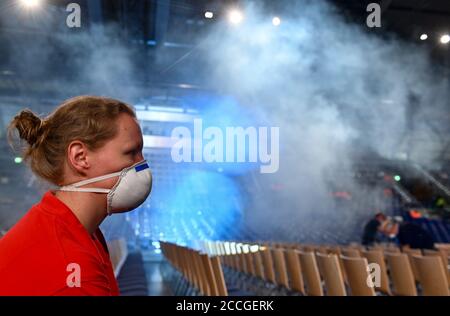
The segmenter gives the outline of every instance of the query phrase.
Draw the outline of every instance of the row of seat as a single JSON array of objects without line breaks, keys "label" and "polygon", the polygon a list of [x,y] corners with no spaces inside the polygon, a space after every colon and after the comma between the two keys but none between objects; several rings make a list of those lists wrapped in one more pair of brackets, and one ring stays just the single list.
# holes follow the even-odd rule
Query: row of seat
[{"label": "row of seat", "polygon": [[228,296],[228,292],[220,260],[218,256],[211,256],[196,250],[170,243],[160,242],[161,250],[163,254],[173,267],[181,273],[182,278],[177,278],[178,283],[174,285],[176,295],[187,295],[222,296]]},{"label": "row of seat", "polygon": [[146,296],[149,294],[148,290],[148,286],[145,268],[143,258],[141,252],[132,252],[128,254],[128,255],[124,264],[123,265],[117,278],[121,296]]},{"label": "row of seat", "polygon": [[[447,245],[442,245],[437,251],[429,250],[400,249],[391,245],[379,245],[374,247],[366,248],[360,245],[351,245],[346,247],[334,246],[323,246],[295,244],[270,243],[205,242],[203,249],[211,255],[219,256],[226,267],[238,274],[233,278],[242,286],[249,284],[259,286],[274,293],[285,293],[294,292],[303,295],[312,295],[316,296],[329,295],[397,295],[414,296],[419,294],[426,295],[449,295],[448,250]],[[379,277],[379,284],[373,284],[373,272],[377,272]]]},{"label": "row of seat", "polygon": [[141,253],[137,252],[129,253],[126,241],[125,239],[115,239],[107,242],[109,254],[113,268],[119,287],[121,296],[148,296],[148,289],[145,269],[143,259]]}]

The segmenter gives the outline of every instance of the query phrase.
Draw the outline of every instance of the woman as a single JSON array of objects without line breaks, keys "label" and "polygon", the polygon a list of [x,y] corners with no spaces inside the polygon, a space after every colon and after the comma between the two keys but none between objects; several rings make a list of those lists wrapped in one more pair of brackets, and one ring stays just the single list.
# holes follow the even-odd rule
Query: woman
[{"label": "woman", "polygon": [[27,214],[0,240],[0,295],[95,295],[110,296],[120,295],[105,242],[99,226],[108,215],[132,210],[144,202],[151,190],[151,172],[142,154],[143,137],[134,112],[128,105],[116,100],[97,97],[83,96],[66,101],[43,121],[29,110],[22,111],[11,123],[9,129],[10,140],[16,133],[26,143],[24,157],[36,175],[58,187],[53,191],[47,192],[39,203],[31,208]]}]

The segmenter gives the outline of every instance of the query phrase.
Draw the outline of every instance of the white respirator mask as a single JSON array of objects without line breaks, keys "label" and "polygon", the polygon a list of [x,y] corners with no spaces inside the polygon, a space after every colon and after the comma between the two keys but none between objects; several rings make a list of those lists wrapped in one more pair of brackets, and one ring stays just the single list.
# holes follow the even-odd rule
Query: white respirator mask
[{"label": "white respirator mask", "polygon": [[[152,188],[152,174],[149,166],[146,160],[143,161],[132,166],[124,169],[120,172],[113,173],[106,175],[86,180],[73,184],[61,187],[58,189],[59,191],[72,192],[101,193],[107,194],[107,213],[110,215],[114,213],[120,213],[133,210],[140,206],[148,197]],[[86,185],[116,177],[120,178],[111,189],[97,188],[80,188]]]}]

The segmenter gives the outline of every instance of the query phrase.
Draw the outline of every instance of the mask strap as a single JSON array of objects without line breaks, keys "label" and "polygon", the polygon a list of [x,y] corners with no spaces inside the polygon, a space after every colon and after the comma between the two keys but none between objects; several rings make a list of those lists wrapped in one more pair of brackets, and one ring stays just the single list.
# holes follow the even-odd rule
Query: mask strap
[{"label": "mask strap", "polygon": [[100,193],[108,193],[112,190],[108,189],[96,188],[80,188],[80,187],[105,180],[116,177],[118,177],[123,173],[121,172],[118,172],[98,177],[86,180],[73,184],[66,186],[60,187],[58,191],[75,192]]},{"label": "mask strap", "polygon": [[92,188],[79,188],[67,186],[66,187],[62,187],[58,189],[59,191],[70,192],[77,192],[94,193],[103,193],[107,194],[112,190],[108,189]]},{"label": "mask strap", "polygon": [[103,193],[107,194],[111,192],[111,189],[93,188],[80,188],[80,187],[105,180],[116,177],[120,177],[123,174],[134,168],[147,164],[146,159],[141,162],[137,163],[134,165],[119,172],[114,173],[86,180],[73,184],[61,187],[57,190],[68,192],[75,192],[98,193]]}]

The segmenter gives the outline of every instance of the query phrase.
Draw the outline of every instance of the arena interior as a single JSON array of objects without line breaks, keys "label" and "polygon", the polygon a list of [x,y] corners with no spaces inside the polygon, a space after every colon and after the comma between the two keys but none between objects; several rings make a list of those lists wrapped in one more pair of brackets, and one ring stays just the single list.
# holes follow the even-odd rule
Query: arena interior
[{"label": "arena interior", "polygon": [[[254,0],[1,0],[0,9],[0,228],[3,237],[52,186],[33,174],[19,151],[11,149],[7,135],[8,125],[17,113],[26,108],[45,117],[66,99],[81,95],[108,96],[133,105],[143,134],[145,155],[153,175],[152,193],[137,210],[107,217],[101,225],[122,296],[420,296],[449,295],[450,217],[450,45],[450,2],[433,0],[389,0],[377,1],[355,0]],[[367,284],[374,272],[373,287]]]}]

